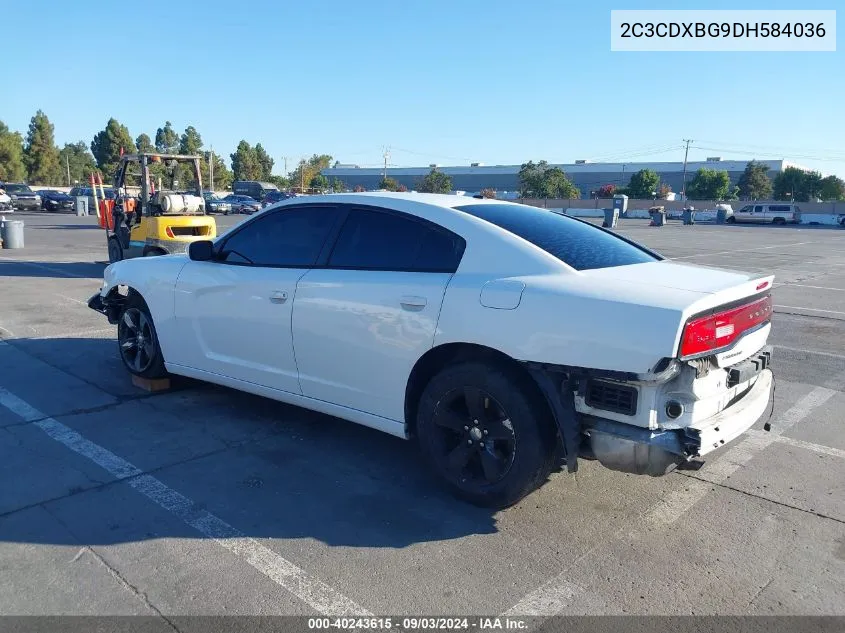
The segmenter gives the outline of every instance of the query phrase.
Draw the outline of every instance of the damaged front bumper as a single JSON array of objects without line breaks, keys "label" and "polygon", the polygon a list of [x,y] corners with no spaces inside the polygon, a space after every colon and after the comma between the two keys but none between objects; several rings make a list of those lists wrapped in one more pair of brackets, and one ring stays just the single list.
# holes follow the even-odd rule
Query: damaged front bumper
[{"label": "damaged front bumper", "polygon": [[604,419],[588,417],[584,419],[585,432],[589,439],[589,451],[601,464],[611,469],[637,474],[661,476],[691,459],[705,455],[733,440],[749,429],[764,413],[769,404],[773,381],[772,370],[764,369],[757,374],[751,385],[738,401],[714,416],[681,429],[651,430]]},{"label": "damaged front bumper", "polygon": [[[108,319],[109,323],[113,325],[118,322],[120,305],[118,301],[104,297],[101,293],[97,293],[88,299],[87,306],[93,310],[105,315]],[[120,299],[124,298],[121,295]]]}]

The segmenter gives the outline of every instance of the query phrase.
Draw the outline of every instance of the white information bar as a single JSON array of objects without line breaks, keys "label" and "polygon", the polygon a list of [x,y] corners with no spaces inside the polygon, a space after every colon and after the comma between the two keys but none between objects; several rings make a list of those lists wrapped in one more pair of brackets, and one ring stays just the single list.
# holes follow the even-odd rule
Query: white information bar
[{"label": "white information bar", "polygon": [[731,51],[735,52],[748,51],[781,52],[836,51],[836,10],[611,10],[611,51],[699,51],[704,52]]}]

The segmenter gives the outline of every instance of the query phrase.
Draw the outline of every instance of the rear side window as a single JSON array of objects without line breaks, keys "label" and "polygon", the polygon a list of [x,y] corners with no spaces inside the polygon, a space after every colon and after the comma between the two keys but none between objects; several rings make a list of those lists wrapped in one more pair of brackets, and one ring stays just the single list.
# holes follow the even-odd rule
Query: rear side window
[{"label": "rear side window", "polygon": [[427,272],[455,272],[464,250],[463,239],[447,231],[395,213],[355,209],[350,213],[339,235],[327,265],[333,268]]},{"label": "rear side window", "polygon": [[790,206],[786,205],[769,205],[769,211],[772,212],[790,212],[791,210]]},{"label": "rear side window", "polygon": [[249,223],[224,242],[219,258],[229,263],[271,267],[309,267],[314,265],[337,218],[338,209],[330,207],[310,207],[274,212]]},{"label": "rear side window", "polygon": [[585,270],[620,266],[659,261],[659,256],[614,234],[582,221],[528,205],[480,204],[456,207],[456,209],[485,220],[522,238],[552,255],[577,270]]}]

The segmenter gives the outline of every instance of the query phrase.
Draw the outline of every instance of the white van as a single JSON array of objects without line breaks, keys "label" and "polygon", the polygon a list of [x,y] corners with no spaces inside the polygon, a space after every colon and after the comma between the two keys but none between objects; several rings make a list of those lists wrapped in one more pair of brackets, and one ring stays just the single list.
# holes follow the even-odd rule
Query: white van
[{"label": "white van", "polygon": [[768,223],[777,224],[798,223],[800,220],[800,209],[797,205],[791,204],[753,204],[744,206],[725,219],[730,223],[740,222],[753,223]]}]

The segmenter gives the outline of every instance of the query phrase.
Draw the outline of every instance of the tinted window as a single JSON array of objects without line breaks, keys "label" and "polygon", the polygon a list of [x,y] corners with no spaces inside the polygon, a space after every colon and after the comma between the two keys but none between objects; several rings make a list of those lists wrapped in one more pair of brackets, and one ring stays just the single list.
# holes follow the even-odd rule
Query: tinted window
[{"label": "tinted window", "polygon": [[754,211],[757,212],[762,212],[763,208],[762,205],[758,205],[754,207]]},{"label": "tinted window", "polygon": [[790,212],[791,208],[787,205],[769,205],[769,210],[772,212]]},{"label": "tinted window", "polygon": [[577,270],[584,270],[658,261],[658,257],[616,235],[585,222],[549,211],[526,205],[481,204],[456,207],[456,209],[478,217],[504,229],[524,239],[554,256]]},{"label": "tinted window", "polygon": [[272,213],[246,225],[226,241],[221,252],[221,258],[226,262],[270,266],[307,267],[315,263],[337,216],[337,210],[329,207],[309,207]]},{"label": "tinted window", "polygon": [[9,184],[4,186],[5,191],[8,193],[29,193],[33,191],[27,186],[20,184]]},{"label": "tinted window", "polygon": [[436,272],[455,272],[463,252],[463,240],[457,236],[422,222],[393,213],[357,209],[351,212],[343,227],[330,257],[329,266],[339,268],[360,268],[364,269]]}]

